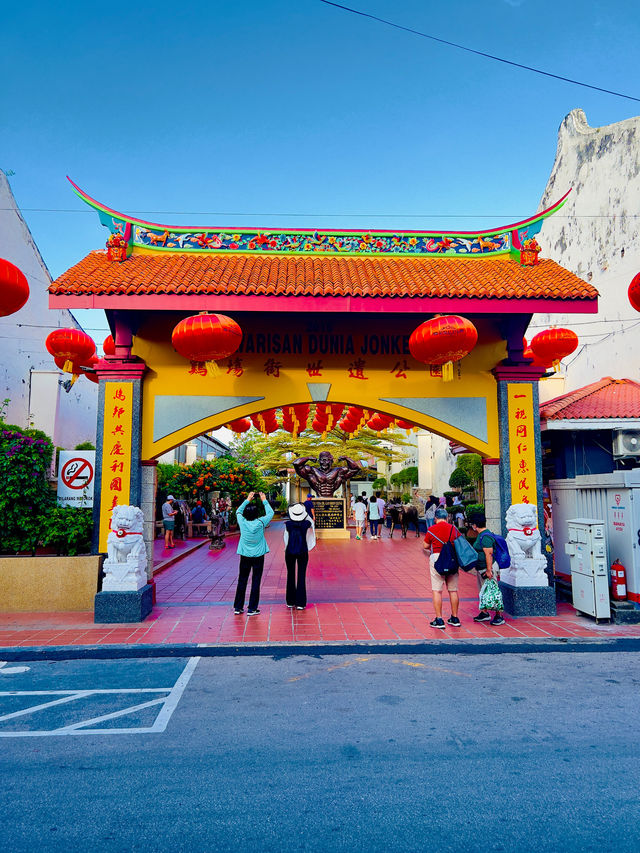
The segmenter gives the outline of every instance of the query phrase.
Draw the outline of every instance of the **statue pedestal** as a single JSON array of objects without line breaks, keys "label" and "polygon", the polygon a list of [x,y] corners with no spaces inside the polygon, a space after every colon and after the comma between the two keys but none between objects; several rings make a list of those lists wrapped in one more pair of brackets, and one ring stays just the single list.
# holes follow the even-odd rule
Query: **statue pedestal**
[{"label": "statue pedestal", "polygon": [[350,539],[350,532],[347,528],[346,501],[341,497],[323,498],[317,497],[313,501],[315,516],[315,531],[317,539]]}]

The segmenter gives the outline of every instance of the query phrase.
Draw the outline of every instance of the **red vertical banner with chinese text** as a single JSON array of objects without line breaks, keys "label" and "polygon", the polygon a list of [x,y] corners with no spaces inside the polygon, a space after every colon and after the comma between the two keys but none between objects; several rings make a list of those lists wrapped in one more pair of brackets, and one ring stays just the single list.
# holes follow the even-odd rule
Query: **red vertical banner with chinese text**
[{"label": "red vertical banner with chinese text", "polygon": [[522,503],[537,504],[537,476],[536,467],[533,398],[533,389],[529,383],[509,383],[507,387],[508,397],[509,439],[511,492],[511,504]]},{"label": "red vertical banner with chinese text", "polygon": [[117,505],[129,505],[132,462],[133,392],[133,385],[129,382],[106,382],[104,397],[104,416],[102,456],[99,549],[101,553],[106,551],[112,509]]}]

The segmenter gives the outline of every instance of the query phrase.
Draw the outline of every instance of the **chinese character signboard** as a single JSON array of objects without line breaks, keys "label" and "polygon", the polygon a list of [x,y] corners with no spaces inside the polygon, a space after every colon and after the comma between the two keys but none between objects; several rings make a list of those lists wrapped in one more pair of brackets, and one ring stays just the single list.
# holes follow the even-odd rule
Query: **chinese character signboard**
[{"label": "chinese character signboard", "polygon": [[111,513],[115,505],[129,505],[131,470],[133,407],[133,384],[126,382],[107,382],[105,386],[102,470],[100,517],[100,552],[107,552],[106,541],[108,535]]},{"label": "chinese character signboard", "polygon": [[60,451],[59,458],[59,470],[57,490],[57,503],[62,506],[93,507],[94,489],[95,451]]},{"label": "chinese character signboard", "polygon": [[537,504],[537,487],[533,399],[533,390],[531,385],[526,383],[510,383],[508,387],[509,445],[510,457],[511,499],[512,504],[521,503]]}]

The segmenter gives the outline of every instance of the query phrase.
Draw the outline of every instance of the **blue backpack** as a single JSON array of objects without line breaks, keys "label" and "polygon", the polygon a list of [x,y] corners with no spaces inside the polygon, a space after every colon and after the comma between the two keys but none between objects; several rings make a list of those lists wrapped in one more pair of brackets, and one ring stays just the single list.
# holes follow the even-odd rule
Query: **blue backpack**
[{"label": "blue backpack", "polygon": [[495,542],[493,550],[493,556],[500,569],[506,569],[510,567],[511,563],[510,554],[505,539],[501,536],[487,530],[481,535],[489,535],[493,538]]}]

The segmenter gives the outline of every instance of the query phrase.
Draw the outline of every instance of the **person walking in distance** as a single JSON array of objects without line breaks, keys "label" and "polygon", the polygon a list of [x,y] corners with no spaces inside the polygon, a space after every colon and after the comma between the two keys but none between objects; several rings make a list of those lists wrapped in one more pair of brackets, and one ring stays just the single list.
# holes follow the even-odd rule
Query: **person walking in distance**
[{"label": "person walking in distance", "polygon": [[264,555],[270,551],[265,536],[265,531],[275,512],[268,502],[265,494],[261,491],[259,495],[264,508],[264,515],[259,518],[259,508],[257,504],[252,502],[255,494],[251,491],[245,500],[238,508],[236,515],[240,532],[240,538],[237,553],[240,557],[239,573],[234,603],[234,611],[236,615],[243,614],[247,583],[251,573],[252,579],[248,610],[248,616],[256,615],[260,612],[258,608],[260,592],[260,587],[264,564]]},{"label": "person walking in distance", "polygon": [[[476,565],[476,573],[479,592],[485,580],[491,579],[495,576],[497,581],[499,571],[497,563],[494,562],[493,555],[495,540],[486,526],[486,518],[483,512],[475,512],[470,515],[469,520],[471,527],[476,534],[476,538],[472,543],[478,554],[478,561]],[[494,626],[500,626],[506,623],[502,611],[495,610],[493,619],[488,611],[482,610],[474,617],[474,622],[489,622]]]},{"label": "person walking in distance", "polygon": [[286,599],[287,607],[299,610],[304,610],[307,604],[306,583],[306,571],[308,563],[309,552],[316,545],[315,530],[313,522],[303,504],[298,503],[289,507],[287,519],[284,524],[285,562],[287,570]]},{"label": "person walking in distance", "polygon": [[435,523],[426,531],[423,547],[429,560],[433,602],[435,613],[435,619],[429,623],[431,627],[445,630],[445,625],[442,615],[442,592],[445,584],[449,595],[451,610],[451,615],[446,623],[453,627],[460,627],[461,623],[458,617],[459,598],[458,591],[458,573],[450,574],[443,576],[436,571],[435,564],[445,543],[454,541],[460,534],[454,526],[447,522],[448,514],[446,509],[438,508],[435,514]]},{"label": "person walking in distance", "polygon": [[304,507],[307,513],[315,525],[315,511],[313,501],[313,496],[311,492],[309,492],[306,499],[304,503]]},{"label": "person walking in distance", "polygon": [[378,507],[380,531],[379,538],[382,539],[382,532],[385,525],[386,502],[384,500],[381,496],[381,494],[378,490],[376,493],[376,499]]},{"label": "person walking in distance", "polygon": [[378,529],[380,521],[379,509],[376,497],[372,495],[369,500],[368,511],[371,537],[374,541],[378,539]]},{"label": "person walking in distance", "polygon": [[174,509],[173,502],[175,499],[173,495],[168,495],[166,501],[162,506],[162,513],[165,544],[165,548],[175,548],[174,537],[175,517],[179,510]]},{"label": "person walking in distance", "polygon": [[364,534],[364,528],[366,525],[366,521],[367,509],[363,499],[361,496],[357,496],[354,504],[353,515],[356,527],[356,539],[361,540]]}]

